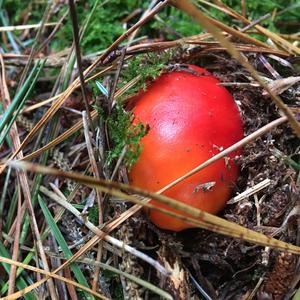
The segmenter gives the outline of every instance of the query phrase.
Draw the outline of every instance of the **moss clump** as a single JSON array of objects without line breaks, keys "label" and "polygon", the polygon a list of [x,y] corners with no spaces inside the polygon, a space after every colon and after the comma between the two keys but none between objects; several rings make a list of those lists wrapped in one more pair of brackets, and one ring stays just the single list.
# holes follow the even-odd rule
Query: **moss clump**
[{"label": "moss clump", "polygon": [[174,55],[174,51],[169,50],[167,51],[163,51],[152,53],[137,55],[129,62],[127,67],[122,73],[122,80],[120,86],[124,85],[135,77],[140,76],[141,78],[138,83],[129,89],[123,96],[123,98],[127,98],[127,97],[131,96],[141,90],[146,90],[147,86],[147,82],[156,79],[161,73],[161,72],[166,66]]},{"label": "moss clump", "polygon": [[123,150],[126,145],[127,147],[127,151],[124,158],[126,166],[130,169],[135,162],[136,162],[142,150],[142,147],[140,143],[142,137],[146,136],[148,129],[148,127],[140,122],[133,125],[132,121],[134,117],[133,114],[124,110],[121,105],[117,104],[115,108],[112,113],[107,120],[107,124],[111,139],[113,147],[108,153],[107,158],[107,163],[110,164],[119,157]]}]

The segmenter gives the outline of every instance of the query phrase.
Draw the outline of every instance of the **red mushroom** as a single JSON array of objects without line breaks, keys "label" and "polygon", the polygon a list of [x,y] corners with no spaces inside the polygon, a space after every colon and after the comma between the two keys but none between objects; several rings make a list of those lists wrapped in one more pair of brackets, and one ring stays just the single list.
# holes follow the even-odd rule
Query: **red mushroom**
[{"label": "red mushroom", "polygon": [[[149,85],[146,92],[142,92],[135,98],[133,112],[137,120],[149,125],[149,132],[141,141],[143,148],[142,152],[138,160],[132,168],[129,175],[132,184],[150,191],[157,191],[213,156],[220,151],[232,145],[243,137],[243,131],[241,118],[238,109],[232,96],[223,86],[219,85],[219,81],[207,71],[196,66],[188,65],[189,70],[180,70],[163,74]],[[239,173],[239,169],[233,159],[241,151],[235,151],[225,159],[219,160],[203,170],[181,182],[164,193],[165,195],[207,212],[215,214],[222,210],[230,196],[231,192]],[[166,215],[156,210],[150,210],[149,216],[153,223],[161,228],[175,231],[179,231],[193,226],[175,218]],[[156,201],[150,200],[156,206],[171,209]]]}]

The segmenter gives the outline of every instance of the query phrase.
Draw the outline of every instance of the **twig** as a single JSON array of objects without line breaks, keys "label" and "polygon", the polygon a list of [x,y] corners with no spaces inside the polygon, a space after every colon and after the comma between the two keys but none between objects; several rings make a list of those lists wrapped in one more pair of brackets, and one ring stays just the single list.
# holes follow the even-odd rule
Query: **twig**
[{"label": "twig", "polygon": [[[143,43],[127,47],[126,56],[142,53],[149,52],[159,51],[184,45],[197,45],[201,46],[201,50],[200,54],[213,51],[225,51],[227,48],[222,47],[219,42],[215,41],[207,41],[203,40],[210,37],[212,35],[204,34],[206,35],[201,34],[194,36],[175,40],[171,41],[164,41],[148,43]],[[245,44],[233,43],[236,48],[243,52],[263,53],[272,55],[273,54],[279,55],[285,57],[289,55],[279,49],[264,47],[260,46],[260,47],[249,44]],[[28,59],[29,55],[19,55],[8,53],[3,55],[7,65],[21,66],[25,65]],[[53,68],[59,67],[66,63],[68,59],[67,57],[58,57],[48,56],[45,65],[46,67]],[[87,55],[82,58],[83,63],[91,64],[94,60],[99,58],[98,53],[93,55]],[[115,54],[114,58],[118,57],[123,53],[119,51]]]},{"label": "twig", "polygon": [[79,32],[78,23],[75,5],[73,0],[69,0],[70,15],[72,23],[73,32],[73,36],[74,42],[77,61],[78,70],[81,88],[83,98],[91,130],[92,130],[94,137],[95,135],[95,131],[94,127],[90,113],[89,105],[86,91],[85,82],[83,74],[83,69],[82,65],[81,56],[79,37]]},{"label": "twig", "polygon": [[256,20],[252,22],[240,30],[241,32],[245,32],[261,22],[269,18],[270,16],[271,18],[271,14],[269,13],[267,14],[263,16],[262,16]]},{"label": "twig", "polygon": [[17,89],[19,90],[22,86],[26,78],[26,76],[33,61],[34,57],[36,54],[36,49],[43,30],[47,19],[48,19],[48,15],[50,14],[51,4],[51,2],[48,2],[48,3],[41,21],[40,26],[38,29],[36,36],[35,41],[31,49],[30,55],[26,65],[22,73]]},{"label": "twig", "polygon": [[[68,14],[69,13],[68,10],[67,10],[64,15],[60,18],[56,24],[56,25],[52,31],[49,35],[40,46],[37,50],[36,53],[37,53],[41,52],[52,39],[55,35],[62,25],[64,20]],[[46,27],[46,24],[45,25]]]},{"label": "twig", "polygon": [[[18,198],[17,211],[16,224],[15,237],[13,245],[13,250],[12,259],[16,261],[18,260],[19,251],[20,233],[21,223],[22,219],[21,212],[21,192],[19,188],[18,189]],[[12,294],[15,290],[16,272],[17,269],[16,266],[11,266],[10,271],[9,278],[9,282],[8,295]],[[18,177],[18,181],[19,183],[19,179]]]},{"label": "twig", "polygon": [[114,99],[118,81],[124,62],[125,56],[127,51],[127,47],[124,47],[121,52],[121,56],[118,62],[118,65],[113,84],[109,92],[108,101],[109,109],[108,107],[108,112],[109,114],[111,110],[115,103],[114,104]]},{"label": "twig", "polygon": [[271,184],[271,180],[269,179],[265,179],[259,183],[249,188],[240,194],[230,199],[227,203],[228,204],[233,204],[238,202],[244,199],[249,197],[254,194],[267,187]]}]

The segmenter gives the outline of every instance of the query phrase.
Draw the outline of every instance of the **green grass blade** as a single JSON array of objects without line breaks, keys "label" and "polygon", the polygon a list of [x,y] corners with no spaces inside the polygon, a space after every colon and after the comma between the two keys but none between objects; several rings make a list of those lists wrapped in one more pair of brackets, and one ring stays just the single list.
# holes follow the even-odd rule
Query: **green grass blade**
[{"label": "green grass blade", "polygon": [[[50,228],[52,233],[57,241],[67,259],[71,258],[73,255],[66,242],[63,236],[56,223],[47,207],[41,197],[42,196],[38,196],[38,201],[47,222]],[[85,277],[76,263],[71,263],[70,267],[79,283],[84,286],[89,287],[88,283]],[[85,294],[89,299],[93,299],[94,298],[90,295]]]},{"label": "green grass blade", "polygon": [[10,202],[10,204],[7,215],[6,216],[6,221],[4,225],[4,230],[7,234],[13,223],[17,205],[18,195],[18,191],[19,190],[15,189],[14,193]]},{"label": "green grass blade", "polygon": [[[19,49],[19,47],[13,35],[9,30],[6,34],[14,51],[16,54],[20,54],[21,53]],[[0,18],[2,22],[3,26],[9,26],[9,23],[3,10],[1,11],[0,9]],[[2,0],[0,3],[0,8],[2,5]]]},{"label": "green grass blade", "polygon": [[27,91],[31,84],[37,70],[40,64],[38,61],[34,66],[31,72],[28,77],[23,86],[20,90],[15,96],[12,102],[4,113],[0,121],[0,134],[7,123],[10,119],[16,108],[22,100]]},{"label": "green grass blade", "polygon": [[14,114],[11,118],[8,125],[6,126],[5,130],[1,133],[0,140],[0,146],[1,146],[4,140],[13,124],[19,113],[23,107],[25,103],[25,102],[29,97],[32,92],[33,88],[34,88],[40,74],[40,73],[42,70],[46,61],[44,59],[39,65],[38,69],[33,79],[32,80],[31,84],[23,98],[17,108]]},{"label": "green grass blade", "polygon": [[[19,290],[21,290],[27,287],[28,285],[24,279],[22,278],[24,277],[18,277],[16,281],[16,285]],[[7,250],[4,246],[2,242],[0,240],[0,256],[8,258],[11,258]],[[30,292],[26,294],[25,293],[24,298],[27,300],[36,300],[36,298],[32,292]],[[4,269],[7,273],[8,275],[10,272],[10,265],[6,264],[3,263],[2,265]],[[2,291],[2,289],[0,294],[3,295]]]}]

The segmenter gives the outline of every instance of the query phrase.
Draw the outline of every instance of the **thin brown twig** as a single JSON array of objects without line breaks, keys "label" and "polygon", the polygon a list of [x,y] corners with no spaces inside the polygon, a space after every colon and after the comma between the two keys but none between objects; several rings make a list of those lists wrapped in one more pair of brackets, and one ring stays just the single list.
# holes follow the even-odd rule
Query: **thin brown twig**
[{"label": "thin brown twig", "polygon": [[246,19],[246,0],[241,0],[242,14]]},{"label": "thin brown twig", "polygon": [[108,110],[109,115],[114,104],[113,101],[114,103],[115,94],[121,71],[123,67],[125,56],[127,51],[127,47],[124,47],[121,52],[121,55],[119,61],[118,59],[118,64],[113,84],[109,92],[108,103],[109,107]]},{"label": "thin brown twig", "polygon": [[51,8],[51,2],[48,2],[44,14],[42,18],[40,27],[38,29],[36,36],[35,41],[31,49],[30,55],[26,65],[22,73],[17,89],[19,90],[22,86],[23,85],[30,67],[31,67],[34,57],[36,54],[36,49],[41,36],[44,29],[44,27],[50,14]]},{"label": "thin brown twig", "polygon": [[[287,52],[291,54],[293,50],[296,54],[300,54],[300,48],[284,39],[283,37],[275,33],[274,33],[258,24],[256,26],[255,24],[255,29],[260,33],[274,41],[279,47],[284,49]],[[233,15],[236,19],[241,21],[245,23],[245,24],[249,24],[252,22],[237,12],[220,0],[213,0],[216,4],[217,2],[217,7],[226,9],[229,12],[233,13]]]},{"label": "thin brown twig", "polygon": [[[176,47],[184,45],[197,45],[201,46],[201,51],[213,51],[216,49],[225,51],[226,48],[222,47],[218,41],[204,41],[212,36],[206,33],[188,37],[183,38],[171,41],[164,41],[148,43],[143,43],[127,47],[126,55],[129,55],[147,52],[150,51],[159,51],[165,49]],[[284,51],[278,49],[259,46],[243,43],[244,44],[234,43],[235,47],[244,52],[264,53],[269,54],[275,54],[281,56],[286,57],[289,55]],[[25,65],[28,59],[28,55],[18,55],[10,53],[2,55],[7,65],[12,65],[16,66]],[[44,66],[50,68],[54,67],[54,68],[62,66],[68,60],[67,56],[59,57],[48,56]],[[94,57],[89,55],[82,58],[85,63],[92,63],[96,57],[97,60],[100,56],[96,55]],[[123,53],[120,50],[115,56],[115,59]]]},{"label": "thin brown twig", "polygon": [[37,50],[36,52],[37,54],[41,52],[49,43],[54,37],[55,35],[63,24],[64,19],[66,18],[69,13],[68,9],[63,16],[59,19],[52,31],[49,35],[43,42]]},{"label": "thin brown twig", "polygon": [[[19,249],[20,236],[21,222],[21,192],[18,185],[18,196],[17,211],[16,224],[15,237],[13,245],[13,249],[12,258],[14,261],[18,261]],[[9,295],[13,293],[15,289],[16,273],[17,269],[16,266],[11,266],[9,275],[8,286],[8,290],[7,294]],[[18,180],[19,182],[19,177]]]},{"label": "thin brown twig", "polygon": [[263,16],[262,16],[256,20],[253,21],[249,24],[240,30],[241,32],[245,32],[252,28],[263,21],[269,18],[270,16],[271,18],[271,14],[269,13],[267,14],[266,14]]},{"label": "thin brown twig", "polygon": [[89,124],[94,136],[95,136],[95,131],[90,112],[85,83],[82,64],[81,55],[79,36],[79,32],[77,16],[74,0],[69,0],[69,8],[73,31],[73,37],[74,43],[77,62],[79,77],[82,94],[83,99],[89,122]]}]

